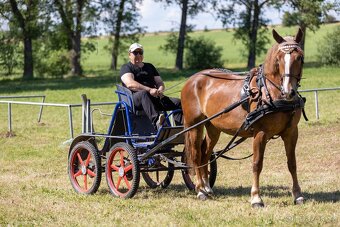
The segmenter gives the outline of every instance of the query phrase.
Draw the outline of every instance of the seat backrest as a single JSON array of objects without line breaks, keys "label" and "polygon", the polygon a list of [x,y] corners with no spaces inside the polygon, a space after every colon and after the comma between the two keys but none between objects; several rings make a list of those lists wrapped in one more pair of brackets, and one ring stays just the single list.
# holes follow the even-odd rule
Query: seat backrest
[{"label": "seat backrest", "polygon": [[118,96],[119,101],[122,101],[126,103],[130,111],[133,113],[135,112],[134,103],[133,105],[132,91],[127,88],[121,85],[117,84],[116,85],[117,89],[116,92]]},{"label": "seat backrest", "polygon": [[143,110],[136,110],[133,102],[132,93],[129,89],[121,85],[117,84],[116,85],[117,89],[116,92],[118,96],[118,98],[120,102],[122,101],[126,103],[130,113],[131,113],[131,118],[132,122],[130,122],[132,126],[132,132],[133,134],[144,135],[148,135],[156,132],[149,118],[148,118]]}]

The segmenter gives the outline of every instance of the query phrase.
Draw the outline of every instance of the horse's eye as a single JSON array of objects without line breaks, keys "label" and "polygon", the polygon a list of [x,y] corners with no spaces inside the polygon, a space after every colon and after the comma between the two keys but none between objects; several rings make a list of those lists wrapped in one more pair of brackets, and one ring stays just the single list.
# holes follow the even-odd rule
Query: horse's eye
[{"label": "horse's eye", "polygon": [[302,58],[299,54],[296,58],[297,61],[301,61]]}]

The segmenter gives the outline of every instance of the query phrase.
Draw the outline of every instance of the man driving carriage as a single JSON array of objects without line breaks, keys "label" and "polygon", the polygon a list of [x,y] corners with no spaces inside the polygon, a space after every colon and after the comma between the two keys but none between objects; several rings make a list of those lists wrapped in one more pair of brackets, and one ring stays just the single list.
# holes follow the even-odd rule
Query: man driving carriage
[{"label": "man driving carriage", "polygon": [[[136,109],[144,111],[157,130],[163,123],[165,118],[163,114],[160,114],[160,111],[164,111],[181,109],[181,101],[177,98],[168,97],[164,95],[165,86],[156,68],[150,63],[143,62],[144,56],[144,50],[142,45],[138,43],[134,43],[129,47],[129,51],[128,53],[130,61],[122,66],[120,70],[120,75],[123,86],[124,86],[131,90],[133,94],[133,101]],[[175,113],[174,118],[176,125],[182,125],[182,113]]]}]

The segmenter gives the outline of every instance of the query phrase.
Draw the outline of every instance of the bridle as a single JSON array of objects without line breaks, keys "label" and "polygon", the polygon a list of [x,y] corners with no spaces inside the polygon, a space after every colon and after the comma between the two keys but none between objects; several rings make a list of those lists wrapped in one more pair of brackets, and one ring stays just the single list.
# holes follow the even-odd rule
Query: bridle
[{"label": "bridle", "polygon": [[[284,95],[284,88],[285,78],[289,79],[290,78],[295,78],[297,81],[297,87],[300,87],[301,75],[301,71],[299,74],[295,75],[290,72],[290,65],[291,53],[295,51],[299,52],[299,53],[303,53],[303,52],[300,46],[296,43],[289,43],[286,42],[279,44],[278,51],[284,53],[284,60],[285,64],[284,68],[284,72],[281,76],[280,81],[281,81],[280,85],[278,85],[273,81],[270,79],[265,75],[262,76],[268,81],[276,88],[281,91],[281,95]],[[302,54],[301,59],[301,64],[305,63],[304,62],[303,58],[303,54]]]}]

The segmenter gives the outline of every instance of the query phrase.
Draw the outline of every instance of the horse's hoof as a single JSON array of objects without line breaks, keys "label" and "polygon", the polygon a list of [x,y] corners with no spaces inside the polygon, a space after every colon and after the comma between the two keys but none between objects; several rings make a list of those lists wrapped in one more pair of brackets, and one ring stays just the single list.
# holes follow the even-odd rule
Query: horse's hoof
[{"label": "horse's hoof", "polygon": [[260,202],[261,203],[255,203],[251,204],[252,206],[252,208],[263,208],[264,207],[264,203]]},{"label": "horse's hoof", "polygon": [[302,197],[298,197],[298,198],[294,200],[294,204],[296,205],[300,205],[304,204],[304,198]]},{"label": "horse's hoof", "polygon": [[207,193],[206,195],[204,192],[200,191],[199,193],[198,191],[197,197],[199,200],[204,201],[208,199]]},{"label": "horse's hoof", "polygon": [[213,190],[209,187],[210,188],[206,187],[205,188],[205,192],[209,195],[213,195],[214,194]]}]

